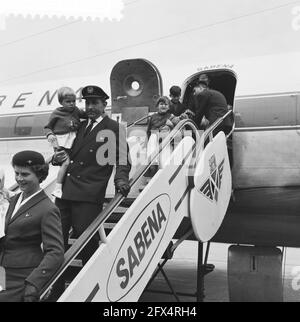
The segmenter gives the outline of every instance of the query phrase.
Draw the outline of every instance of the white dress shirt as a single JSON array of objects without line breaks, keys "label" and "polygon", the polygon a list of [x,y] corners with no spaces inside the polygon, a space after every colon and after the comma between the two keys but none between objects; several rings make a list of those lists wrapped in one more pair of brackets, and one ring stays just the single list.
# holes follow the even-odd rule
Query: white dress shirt
[{"label": "white dress shirt", "polygon": [[[100,116],[100,117],[96,119],[92,127],[91,132],[95,127],[96,126],[103,120],[103,116]],[[91,121],[91,120],[90,118],[87,124],[86,128],[90,125]]]}]

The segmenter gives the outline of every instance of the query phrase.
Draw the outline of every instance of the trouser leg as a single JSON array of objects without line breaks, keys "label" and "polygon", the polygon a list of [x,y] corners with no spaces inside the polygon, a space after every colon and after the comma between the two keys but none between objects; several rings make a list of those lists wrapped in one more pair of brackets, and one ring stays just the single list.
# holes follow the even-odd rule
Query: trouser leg
[{"label": "trouser leg", "polygon": [[[61,214],[62,229],[63,235],[65,252],[69,248],[68,241],[69,237],[69,233],[71,225],[71,211],[70,202],[66,200],[58,199],[56,199],[55,203],[59,209]],[[61,296],[65,289],[66,276],[66,272],[65,271],[62,275],[54,285],[50,296],[48,300],[49,301],[57,301],[60,296]]]},{"label": "trouser leg", "polygon": [[65,250],[66,252],[69,247],[68,242],[69,238],[69,234],[71,226],[72,218],[72,209],[71,205],[72,205],[71,201],[60,199],[57,198],[55,202],[60,211],[61,215],[62,228],[64,243]]},{"label": "trouser leg", "polygon": [[[72,202],[72,225],[74,236],[78,238],[90,225],[101,212],[104,205],[100,204],[81,202]],[[100,240],[98,232],[97,232],[81,252],[79,257],[82,259],[83,265],[87,262],[97,249],[99,246],[99,240]]]}]

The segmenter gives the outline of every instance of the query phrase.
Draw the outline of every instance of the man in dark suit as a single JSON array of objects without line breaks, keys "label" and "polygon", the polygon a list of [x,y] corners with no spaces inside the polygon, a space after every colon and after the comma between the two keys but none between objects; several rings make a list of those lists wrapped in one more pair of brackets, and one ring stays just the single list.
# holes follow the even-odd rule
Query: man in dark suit
[{"label": "man in dark suit", "polygon": [[[228,107],[226,99],[224,95],[220,92],[209,88],[209,80],[206,74],[202,74],[197,81],[194,88],[194,94],[192,102],[191,110],[195,113],[195,123],[200,127],[204,115],[210,126],[219,118],[225,115],[228,111]],[[229,117],[227,117],[218,129],[218,131],[222,130],[226,133],[230,132],[232,126],[231,121]]]},{"label": "man in dark suit", "polygon": [[[131,167],[129,160],[125,133],[117,122],[109,118],[105,113],[106,101],[109,97],[100,87],[94,86],[87,86],[82,89],[82,96],[85,100],[86,112],[89,120],[82,122],[80,127],[70,153],[70,164],[67,170],[67,174],[63,186],[63,192],[62,199],[56,199],[56,203],[61,212],[65,247],[67,247],[70,227],[72,226],[75,237],[79,237],[101,212],[108,182],[112,173],[115,164],[116,170],[114,181],[117,190],[126,196],[130,190],[129,183],[129,174]],[[81,255],[82,259],[85,264],[99,246],[99,237],[97,233],[93,238],[86,246]]]}]

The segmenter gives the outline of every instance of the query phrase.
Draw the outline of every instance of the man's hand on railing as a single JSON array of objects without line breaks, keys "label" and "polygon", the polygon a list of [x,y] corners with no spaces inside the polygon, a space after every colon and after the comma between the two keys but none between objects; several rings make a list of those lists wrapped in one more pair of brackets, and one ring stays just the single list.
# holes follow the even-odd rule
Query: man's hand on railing
[{"label": "man's hand on railing", "polygon": [[189,109],[185,110],[179,117],[182,121],[182,119],[191,119],[193,120],[195,116],[195,113],[193,112]]},{"label": "man's hand on railing", "polygon": [[200,125],[200,129],[207,129],[209,126],[209,122],[204,116],[203,118]]},{"label": "man's hand on railing", "polygon": [[120,192],[124,197],[128,197],[127,196],[130,190],[130,186],[128,182],[122,179],[120,179],[116,181],[115,184],[117,192]]},{"label": "man's hand on railing", "polygon": [[37,290],[35,286],[29,283],[25,283],[24,298],[24,302],[37,302],[39,298],[38,290]]}]

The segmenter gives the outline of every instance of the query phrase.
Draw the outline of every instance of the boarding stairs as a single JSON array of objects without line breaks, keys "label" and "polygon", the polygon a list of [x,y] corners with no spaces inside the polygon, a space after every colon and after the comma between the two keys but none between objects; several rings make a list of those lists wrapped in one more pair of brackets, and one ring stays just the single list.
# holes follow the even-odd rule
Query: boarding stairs
[{"label": "boarding stairs", "polygon": [[[141,166],[130,181],[131,190],[136,192],[125,198],[119,193],[113,198],[108,198],[104,209],[83,234],[77,240],[71,240],[72,245],[65,255],[64,263],[44,288],[41,294],[40,300],[47,300],[55,283],[71,269],[74,274],[67,287],[58,299],[59,302],[124,301],[138,301],[143,292],[149,285],[155,275],[160,271],[164,274],[161,263],[162,258],[166,261],[172,257],[172,253],[180,243],[192,234],[202,243],[210,240],[216,232],[222,222],[229,202],[231,191],[231,177],[227,151],[225,134],[221,131],[214,139],[213,132],[230,113],[219,119],[204,133],[200,133],[194,123],[189,120],[182,120],[163,141],[155,153],[150,156],[146,165]],[[169,148],[184,131],[185,135],[175,147],[169,158],[159,169],[143,189],[140,188],[150,167],[161,154],[163,150]],[[101,241],[97,250],[83,268],[77,256],[93,236],[99,232]],[[190,217],[192,226],[177,242],[171,243],[184,217]],[[221,190],[221,181],[224,182]]]}]

